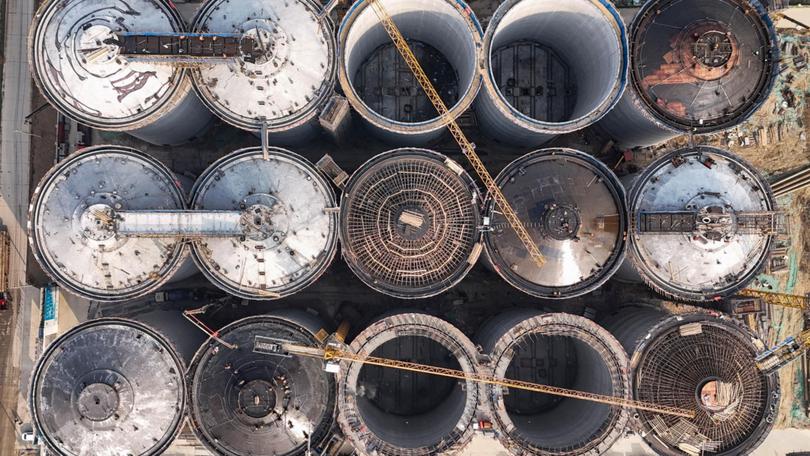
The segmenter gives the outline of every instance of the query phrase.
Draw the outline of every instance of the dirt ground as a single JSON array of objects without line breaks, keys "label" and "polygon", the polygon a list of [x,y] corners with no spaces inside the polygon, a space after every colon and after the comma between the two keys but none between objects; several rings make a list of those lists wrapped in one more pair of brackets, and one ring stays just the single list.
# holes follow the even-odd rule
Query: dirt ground
[{"label": "dirt ground", "polygon": [[[770,97],[752,118],[729,133],[694,138],[694,143],[715,145],[734,151],[756,166],[771,182],[779,177],[810,166],[810,147],[807,142],[806,126],[810,120],[810,109],[808,105],[810,94],[810,70],[806,67],[797,69],[792,56],[799,55],[808,56],[808,49],[801,40],[802,36],[794,31],[782,31],[783,70]],[[791,271],[772,276],[778,281],[778,290],[804,296],[810,291],[810,190],[806,189],[778,199],[780,207],[789,214],[791,248],[796,260]],[[801,372],[802,363],[798,360],[780,371],[782,398],[777,427],[810,427],[810,420],[800,404],[802,380],[807,375]],[[767,345],[772,346],[790,336],[799,334],[805,326],[804,317],[800,310],[772,306],[770,324],[762,335]],[[789,98],[793,100],[794,107],[787,106]],[[785,46],[791,41],[797,49]],[[685,143],[683,137],[673,143]],[[751,141],[750,145],[744,144],[747,137]],[[762,140],[762,134],[768,135],[768,139]]]}]

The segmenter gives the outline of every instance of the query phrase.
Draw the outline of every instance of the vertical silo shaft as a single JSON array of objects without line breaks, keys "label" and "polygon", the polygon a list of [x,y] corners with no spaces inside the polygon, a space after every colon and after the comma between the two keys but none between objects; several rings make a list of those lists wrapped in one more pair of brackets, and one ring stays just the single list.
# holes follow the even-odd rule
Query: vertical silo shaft
[{"label": "vertical silo shaft", "polygon": [[482,51],[484,62],[484,87],[476,103],[476,111],[482,130],[497,140],[520,146],[538,146],[558,135],[583,129],[601,119],[618,101],[625,88],[628,63],[628,45],[623,22],[610,2],[602,0],[577,0],[561,2],[553,0],[508,0],[501,4],[489,22]]}]

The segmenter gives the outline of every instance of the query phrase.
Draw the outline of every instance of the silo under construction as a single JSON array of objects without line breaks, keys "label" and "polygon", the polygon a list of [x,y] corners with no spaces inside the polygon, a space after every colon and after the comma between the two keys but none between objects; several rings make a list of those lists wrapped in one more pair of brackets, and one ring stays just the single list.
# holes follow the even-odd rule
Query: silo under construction
[{"label": "silo under construction", "polygon": [[653,0],[647,2],[636,15],[629,28],[631,53],[630,83],[620,103],[598,124],[623,147],[646,146],[663,142],[680,134],[689,133],[701,134],[725,130],[741,123],[754,113],[766,100],[778,74],[779,52],[776,33],[764,5],[756,0]]},{"label": "silo under construction", "polygon": [[399,298],[424,298],[444,292],[462,280],[476,262],[482,249],[480,229],[482,222],[479,207],[481,200],[476,184],[459,164],[438,153],[422,149],[405,148],[387,152],[374,157],[359,168],[347,182],[341,199],[340,232],[343,255],[352,270],[364,283],[378,291]]},{"label": "silo under construction", "polygon": [[[459,453],[471,439],[478,405],[482,394],[477,383],[357,363],[342,362],[338,383],[338,421],[342,430],[361,455],[419,456]],[[406,361],[459,370],[469,373],[477,371],[477,352],[471,341],[454,326],[438,318],[419,313],[400,313],[382,318],[361,332],[351,343],[350,349],[355,353]]]},{"label": "silo under construction", "polygon": [[765,265],[773,242],[782,224],[775,200],[767,183],[753,167],[732,153],[708,146],[699,146],[673,152],[658,159],[636,177],[628,198],[629,211],[633,221],[630,231],[629,257],[642,279],[657,291],[667,296],[689,301],[710,301],[733,294],[746,286]]},{"label": "silo under construction", "polygon": [[303,141],[317,132],[317,117],[332,95],[335,82],[336,48],[333,25],[327,14],[322,14],[320,4],[310,0],[296,0],[281,2],[262,0],[207,0],[199,9],[191,29],[199,33],[228,33],[251,39],[261,50],[225,63],[199,66],[192,70],[195,87],[204,103],[221,118],[230,124],[257,134],[265,130],[273,143],[294,143]]},{"label": "silo under construction", "polygon": [[177,144],[193,139],[210,125],[211,115],[194,94],[185,68],[143,60],[133,60],[121,55],[121,48],[114,44],[118,36],[127,33],[179,33],[184,31],[185,24],[171,1],[163,0],[52,0],[43,4],[35,15],[29,33],[29,60],[33,77],[43,96],[62,113],[82,124],[102,130],[124,131],[153,144]]},{"label": "silo under construction", "polygon": [[552,0],[507,0],[500,5],[489,22],[483,44],[484,72],[484,88],[476,104],[476,112],[483,131],[500,141],[522,146],[537,146],[558,135],[582,129],[598,121],[617,103],[625,88],[629,61],[627,38],[623,21],[610,2],[603,0],[571,0],[563,2]]},{"label": "silo under construction", "polygon": [[[338,32],[338,77],[344,93],[353,107],[367,122],[373,132],[388,142],[403,145],[423,145],[438,138],[444,131],[444,123],[393,44],[369,1],[358,0],[346,14]],[[452,117],[457,118],[470,107],[480,89],[479,52],[483,34],[481,27],[468,5],[460,0],[376,0],[384,7],[404,36],[425,71],[449,109]]]},{"label": "silo under construction", "polygon": [[658,310],[639,307],[628,307],[607,319],[606,326],[631,353],[630,374],[634,399],[694,411],[695,418],[685,418],[638,410],[634,424],[640,434],[656,453],[668,456],[749,454],[763,441],[772,428],[778,413],[779,386],[777,373],[764,374],[756,365],[755,358],[758,353],[754,335],[728,317],[705,314],[666,315]]},{"label": "silo under construction", "polygon": [[488,200],[486,206],[490,227],[484,234],[484,246],[491,265],[508,283],[529,294],[543,298],[569,298],[585,294],[599,287],[617,271],[624,259],[627,224],[625,194],[622,184],[607,166],[587,154],[569,149],[543,149],[528,154],[512,162],[497,176],[496,181],[506,198],[523,221],[546,261],[543,267],[538,267],[492,200]]},{"label": "silo under construction", "polygon": [[[623,398],[630,398],[630,386],[626,370],[627,356],[620,343],[602,327],[583,317],[560,313],[544,314],[535,310],[524,309],[504,313],[485,323],[475,339],[490,359],[490,368],[495,377],[565,388]],[[605,453],[623,433],[630,417],[627,409],[571,398],[565,398],[515,389],[506,390],[499,386],[486,385],[486,396],[490,401],[492,420],[500,441],[511,454],[520,456],[541,455],[597,455]]]},{"label": "silo under construction", "polygon": [[[265,350],[281,341],[307,346],[319,345],[315,335],[321,328],[308,313],[300,312],[274,316],[249,317],[232,323],[218,332],[219,341],[211,340],[199,349],[189,369],[188,380],[189,385],[190,421],[193,430],[199,439],[213,454],[227,456],[243,456],[265,454],[294,456],[307,454],[309,448],[315,448],[328,436],[334,419],[336,396],[336,388],[334,376],[324,371],[322,361],[318,359],[284,355]],[[232,344],[237,348],[229,348],[221,342]]]},{"label": "silo under construction", "polygon": [[31,388],[30,408],[36,429],[50,451],[61,456],[116,456],[120,455],[149,456],[163,453],[179,432],[184,416],[185,400],[184,365],[171,346],[162,336],[143,324],[120,319],[99,319],[77,326],[48,346],[34,370]]},{"label": "silo under construction", "polygon": [[158,161],[133,149],[115,146],[96,146],[70,156],[48,172],[35,190],[30,207],[28,225],[29,239],[34,255],[47,274],[64,288],[75,294],[97,301],[118,301],[140,297],[154,291],[173,276],[187,259],[183,243],[176,236],[132,237],[120,233],[112,222],[116,212],[129,210],[178,211],[185,209],[184,195],[171,172]]},{"label": "silo under construction", "polygon": [[313,283],[329,266],[337,250],[337,234],[338,215],[336,198],[330,185],[306,159],[284,149],[270,147],[266,152],[258,147],[239,150],[215,162],[198,179],[192,192],[191,209],[209,218],[205,224],[209,231],[202,236],[196,236],[192,244],[192,251],[195,261],[206,276],[217,286],[234,295],[249,299],[274,299],[290,295]]}]

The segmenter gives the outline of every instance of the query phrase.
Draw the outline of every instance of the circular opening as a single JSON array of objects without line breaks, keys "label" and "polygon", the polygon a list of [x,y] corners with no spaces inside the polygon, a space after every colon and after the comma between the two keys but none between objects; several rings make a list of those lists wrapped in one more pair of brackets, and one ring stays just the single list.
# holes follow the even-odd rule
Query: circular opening
[{"label": "circular opening", "polygon": [[[372,7],[367,7],[358,10],[343,44],[345,70],[350,83],[352,92],[376,115],[387,121],[410,124],[423,123],[437,120],[437,113],[386,33]],[[451,111],[472,87],[476,77],[477,53],[474,30],[469,23],[450,2],[431,0],[387,0],[384,6],[404,36],[428,76]]]},{"label": "circular opening", "polygon": [[615,95],[625,60],[620,32],[621,24],[602,6],[590,0],[580,0],[561,2],[554,0],[524,0],[513,5],[497,23],[489,50],[491,76],[501,98],[515,110],[535,121],[549,123],[566,123],[606,111]]},{"label": "circular opening", "polygon": [[276,394],[273,385],[264,380],[253,380],[241,386],[238,392],[238,402],[239,410],[252,418],[263,418],[270,414],[275,406],[276,402]]},{"label": "circular opening", "polygon": [[[514,431],[534,447],[553,452],[578,449],[592,444],[611,428],[614,417],[610,406],[569,398],[564,398],[521,390],[510,389],[503,399],[507,415],[515,427]],[[605,354],[601,353],[582,340],[568,336],[533,335],[521,338],[513,348],[513,355],[506,371],[506,378],[613,396],[613,378],[604,358]]]},{"label": "circular opening", "polygon": [[91,421],[98,422],[104,421],[112,417],[118,408],[119,404],[119,398],[117,393],[113,387],[103,383],[96,383],[88,385],[80,392],[78,400],[78,409],[80,414],[85,418]]},{"label": "circular opening", "polygon": [[[361,367],[357,382],[357,406],[365,424],[371,432],[387,443],[404,448],[416,448],[434,445],[453,432],[465,409],[466,393],[457,380],[430,375],[368,365]],[[403,336],[385,342],[372,352],[371,356],[381,357],[459,370],[460,363],[448,349],[433,339],[420,336]]]}]

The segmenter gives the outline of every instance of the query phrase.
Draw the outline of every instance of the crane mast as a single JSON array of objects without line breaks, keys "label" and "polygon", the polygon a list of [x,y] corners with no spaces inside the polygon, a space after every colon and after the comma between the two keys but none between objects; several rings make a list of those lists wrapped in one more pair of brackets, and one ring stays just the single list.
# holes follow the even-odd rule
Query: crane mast
[{"label": "crane mast", "polygon": [[542,267],[545,262],[544,257],[517,215],[475,151],[475,145],[469,141],[459,125],[451,115],[449,110],[423,69],[393,20],[379,0],[369,1],[387,33],[409,68],[447,127],[478,176],[483,182],[487,190],[505,218],[538,267]]}]

